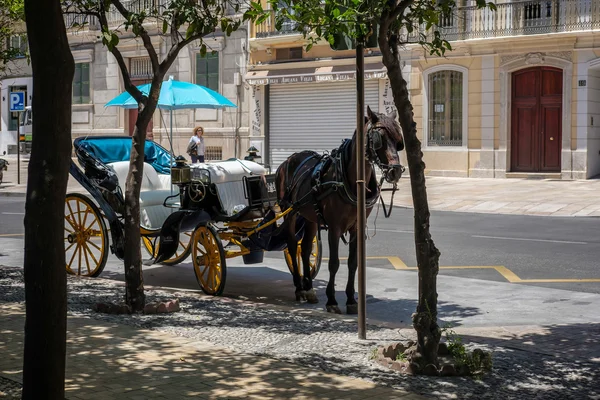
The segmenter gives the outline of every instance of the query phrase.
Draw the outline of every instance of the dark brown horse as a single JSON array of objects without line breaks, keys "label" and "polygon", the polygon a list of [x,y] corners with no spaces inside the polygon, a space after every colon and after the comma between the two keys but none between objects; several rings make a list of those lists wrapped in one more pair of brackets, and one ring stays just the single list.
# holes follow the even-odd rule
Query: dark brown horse
[{"label": "dark brown horse", "polygon": [[[350,233],[350,243],[348,264],[349,272],[346,288],[347,301],[346,305],[348,314],[357,314],[358,306],[354,296],[355,291],[354,284],[357,265],[356,223],[357,217],[356,194],[357,167],[356,152],[356,131],[351,141],[347,140],[329,155],[321,155],[312,151],[304,151],[293,154],[276,170],[276,181],[279,203],[283,209],[293,206],[297,212],[291,213],[284,223],[289,250],[294,268],[293,276],[297,300],[304,299],[311,303],[317,303],[318,299],[312,285],[309,261],[311,255],[312,243],[319,227],[327,228],[330,252],[329,265],[330,275],[326,291],[328,300],[326,307],[328,312],[341,313],[335,298],[335,277],[339,267],[339,241],[346,232]],[[365,175],[367,179],[367,218],[379,197],[379,186],[376,179],[374,165],[379,166],[387,182],[394,183],[400,179],[403,170],[397,152],[405,148],[400,127],[396,120],[396,114],[386,115],[372,112],[368,106],[365,120],[366,147]],[[303,277],[300,276],[296,260],[297,247],[295,222],[297,213],[305,219],[305,229],[301,249],[303,269]]]}]

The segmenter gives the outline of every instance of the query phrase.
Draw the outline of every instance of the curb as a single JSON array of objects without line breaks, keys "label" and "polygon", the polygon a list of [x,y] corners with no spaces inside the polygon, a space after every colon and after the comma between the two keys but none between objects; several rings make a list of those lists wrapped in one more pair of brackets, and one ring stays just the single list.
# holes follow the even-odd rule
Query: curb
[{"label": "curb", "polygon": [[26,197],[26,193],[20,192],[5,192],[0,189],[0,197]]}]

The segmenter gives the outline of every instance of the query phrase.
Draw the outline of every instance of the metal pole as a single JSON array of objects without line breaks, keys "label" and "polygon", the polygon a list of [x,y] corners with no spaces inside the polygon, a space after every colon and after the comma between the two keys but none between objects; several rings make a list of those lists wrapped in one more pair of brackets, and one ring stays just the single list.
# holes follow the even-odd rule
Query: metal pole
[{"label": "metal pole", "polygon": [[357,257],[358,283],[358,333],[359,339],[366,339],[366,254],[365,231],[366,224],[365,191],[365,147],[364,114],[364,45],[360,39],[357,41],[356,54],[356,72],[357,94],[357,144],[356,149],[357,171]]},{"label": "metal pole", "polygon": [[[174,153],[173,144],[173,110],[171,107],[170,112],[170,146],[171,150],[170,155],[170,170],[172,169],[173,163],[173,157]],[[173,195],[173,186],[172,184],[170,185],[171,195]]]},{"label": "metal pole", "polygon": [[16,183],[20,184],[20,156],[21,148],[20,133],[21,113],[19,112],[16,114],[18,115],[17,124],[17,174],[18,182]]}]

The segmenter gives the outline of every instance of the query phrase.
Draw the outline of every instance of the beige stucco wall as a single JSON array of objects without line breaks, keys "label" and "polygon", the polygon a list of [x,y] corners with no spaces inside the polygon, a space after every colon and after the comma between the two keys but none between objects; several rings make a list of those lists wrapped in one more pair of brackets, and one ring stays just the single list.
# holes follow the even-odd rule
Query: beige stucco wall
[{"label": "beige stucco wall", "polygon": [[[414,114],[419,138],[423,144],[423,151],[426,168],[426,173],[430,174],[450,176],[468,176],[469,169],[474,167],[479,160],[479,154],[468,150],[481,149],[481,128],[482,72],[481,57],[423,58],[418,57],[412,61],[411,78],[419,79],[418,89],[414,89],[411,93],[411,99],[414,109]],[[427,147],[424,114],[427,79],[425,74],[433,68],[445,65],[465,67],[467,71],[463,78],[467,80],[467,104],[466,115],[462,116],[467,118],[467,132],[463,137],[465,141],[464,146],[457,148],[449,148]]]}]

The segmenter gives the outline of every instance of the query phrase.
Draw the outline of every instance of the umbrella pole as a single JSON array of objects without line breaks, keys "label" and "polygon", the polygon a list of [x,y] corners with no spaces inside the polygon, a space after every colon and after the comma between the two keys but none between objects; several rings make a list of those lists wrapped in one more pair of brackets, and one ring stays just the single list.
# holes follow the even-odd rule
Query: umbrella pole
[{"label": "umbrella pole", "polygon": [[[170,168],[172,168],[173,164],[173,157],[174,153],[173,144],[173,109],[170,109],[170,146],[171,150],[170,155]],[[172,182],[170,186],[171,194],[172,195],[173,193],[173,187]]]}]

